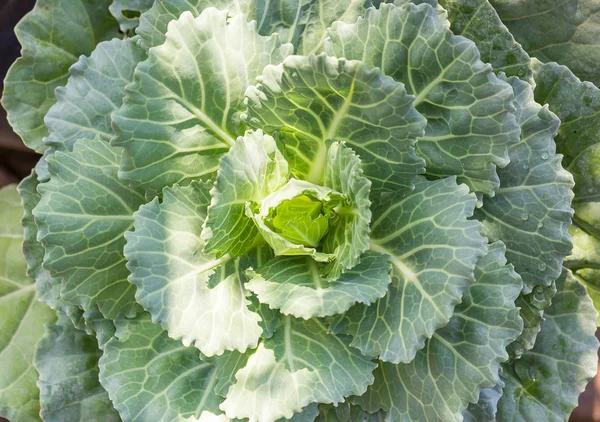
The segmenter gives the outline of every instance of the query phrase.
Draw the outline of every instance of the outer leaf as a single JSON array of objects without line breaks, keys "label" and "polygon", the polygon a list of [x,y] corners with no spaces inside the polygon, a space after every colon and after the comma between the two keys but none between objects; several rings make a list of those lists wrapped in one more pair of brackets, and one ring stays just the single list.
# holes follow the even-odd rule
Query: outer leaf
[{"label": "outer leaf", "polygon": [[544,313],[545,319],[534,348],[510,365],[505,365],[501,377],[505,383],[504,392],[498,406],[498,420],[510,419],[556,421],[565,421],[577,404],[578,397],[588,382],[596,374],[598,343],[594,334],[596,330],[595,323],[598,316],[584,287],[572,277],[570,273],[565,272],[557,281],[557,292],[550,307]]},{"label": "outer leaf", "polygon": [[3,218],[0,222],[0,316],[0,369],[0,415],[14,422],[39,420],[39,391],[35,383],[39,375],[33,366],[33,355],[36,342],[42,337],[44,324],[55,320],[56,316],[54,312],[36,299],[34,281],[26,276],[26,263],[21,252],[21,243],[23,239],[23,230],[19,224],[23,211],[15,185],[0,189],[0,214]]},{"label": "outer leaf", "polygon": [[548,286],[560,275],[563,258],[569,254],[572,246],[568,228],[571,223],[572,211],[571,206],[573,177],[561,167],[562,156],[555,153],[553,138],[556,134],[560,123],[559,119],[545,107],[541,106],[534,101],[531,85],[512,77],[509,81],[515,91],[516,116],[521,129],[521,141],[509,149],[510,164],[506,168],[497,170],[502,184],[494,197],[486,200],[475,216],[483,222],[483,233],[492,241],[501,240],[507,243],[507,257],[525,281],[524,293],[530,293],[536,285]]},{"label": "outer leaf", "polygon": [[368,413],[364,411],[358,406],[347,402],[345,402],[336,407],[332,405],[319,405],[319,416],[313,421],[318,422],[383,422],[385,419],[385,412],[379,411],[376,413]]},{"label": "outer leaf", "polygon": [[171,0],[167,2],[156,2],[152,8],[141,16],[137,32],[141,39],[141,45],[146,49],[164,43],[169,22],[177,18],[186,11],[192,13],[194,17],[199,16],[202,11],[209,7],[215,7],[221,10],[227,10],[231,16],[242,14],[246,16],[247,21],[257,20],[256,29],[260,35],[268,36],[277,31],[283,42],[291,42],[296,45],[305,27],[311,11],[315,4],[312,0],[244,0],[240,1],[226,0]]},{"label": "outer leaf", "polygon": [[532,83],[533,79],[532,72],[529,65],[530,57],[516,41],[513,36],[502,22],[493,6],[486,0],[440,0],[441,4],[447,9],[452,30],[454,34],[463,36],[475,42],[481,56],[481,60],[491,64],[497,75],[502,72],[509,76],[515,76]]},{"label": "outer leaf", "polygon": [[142,45],[146,48],[163,44],[168,24],[171,20],[176,19],[185,11],[191,12],[194,16],[198,16],[202,10],[208,7],[215,7],[219,9],[227,9],[231,15],[244,14],[248,21],[257,20],[257,33],[267,36],[278,32],[283,42],[289,42],[293,44],[299,54],[305,55],[318,52],[327,36],[326,30],[334,21],[353,22],[371,2],[362,0],[352,0],[345,2],[330,0],[315,1],[311,0],[243,0],[239,1],[225,0],[171,0],[167,2],[156,2],[152,8],[140,17],[140,25],[137,31],[142,40]]},{"label": "outer leaf", "polygon": [[349,0],[345,1],[331,0],[322,0],[311,2],[310,13],[308,20],[300,41],[297,53],[303,55],[307,55],[316,53],[320,51],[327,38],[327,29],[336,21],[347,23],[352,23],[363,14],[364,8],[370,6],[371,0]]},{"label": "outer leaf", "polygon": [[249,88],[247,92],[248,113],[245,119],[249,125],[270,132],[278,131],[280,141],[285,147],[288,160],[296,177],[322,185],[327,154],[327,141],[341,139],[361,157],[364,175],[372,181],[372,190],[402,191],[411,189],[417,174],[423,171],[423,161],[415,155],[413,146],[418,136],[422,135],[425,119],[414,109],[411,96],[407,95],[403,85],[383,76],[378,69],[370,69],[360,62],[341,59],[321,55],[308,57],[296,56],[288,57],[282,65],[266,67],[257,85]]},{"label": "outer leaf", "polygon": [[61,293],[64,299],[82,307],[86,311],[98,306],[106,318],[113,319],[120,311],[131,316],[139,308],[134,299],[134,286],[127,282],[128,273],[123,254],[124,239],[123,234],[133,226],[133,213],[145,200],[140,189],[131,188],[118,180],[117,173],[121,150],[111,147],[97,136],[93,141],[84,139],[74,143],[73,152],[58,152],[48,159],[51,180],[38,186],[42,198],[33,211],[39,230],[38,237],[45,249],[44,267],[49,270],[52,276],[63,278],[63,287]]},{"label": "outer leaf", "polygon": [[570,0],[566,1],[552,0],[541,0],[533,2],[526,0],[490,0],[501,18],[515,38],[529,54],[545,62],[557,61],[562,64],[569,66],[579,78],[600,84],[600,10],[595,0]]},{"label": "outer leaf", "polygon": [[121,106],[125,86],[132,80],[134,68],[145,56],[145,52],[131,39],[122,40],[115,39],[99,44],[89,57],[82,56],[69,70],[70,75],[67,85],[56,89],[57,103],[50,108],[44,120],[50,134],[44,140],[44,144],[60,151],[71,151],[75,141],[83,138],[92,139],[97,136],[106,141],[110,141],[113,135],[111,124],[110,114]]},{"label": "outer leaf", "polygon": [[[207,356],[220,355],[226,350],[238,350],[243,352],[249,347],[256,347],[262,330],[259,324],[261,317],[248,309],[249,302],[245,297],[245,292],[239,278],[238,263],[230,262],[231,258],[227,255],[219,258],[201,252],[204,245],[200,235],[209,200],[209,183],[194,183],[190,186],[167,188],[163,191],[163,202],[159,203],[157,198],[142,207],[135,215],[135,231],[127,234],[125,253],[131,273],[130,281],[137,286],[136,298],[153,317],[153,321],[162,325],[172,338],[179,339],[188,347],[192,343]],[[208,286],[209,278],[214,278]]]},{"label": "outer leaf", "polygon": [[337,216],[338,220],[330,225],[329,232],[323,240],[323,251],[336,254],[336,259],[329,264],[326,272],[330,280],[336,280],[344,270],[350,269],[359,263],[361,254],[369,249],[369,226],[372,214],[370,209],[371,205],[369,198],[371,183],[369,179],[363,176],[362,164],[358,156],[349,148],[342,143],[332,143],[327,153],[327,164],[324,177],[324,184],[329,187],[345,195],[348,199],[350,206],[341,209]]},{"label": "outer leaf", "polygon": [[375,373],[375,382],[366,395],[356,400],[365,410],[374,411],[381,407],[387,411],[386,421],[415,420],[463,421],[462,414],[469,402],[477,402],[481,389],[492,387],[497,383],[500,363],[509,358],[504,348],[520,334],[523,324],[514,302],[522,289],[522,281],[505,259],[504,246],[500,241],[491,245],[488,254],[478,262],[476,269],[477,282],[470,287],[461,304],[457,305],[455,313],[448,324],[434,333],[423,349],[419,350],[411,363],[398,365],[382,362]]},{"label": "outer leaf", "polygon": [[543,315],[545,310],[550,304],[556,292],[556,285],[554,281],[550,286],[536,286],[530,294],[521,294],[515,303],[520,309],[520,314],[524,322],[523,332],[507,349],[511,358],[520,358],[524,352],[533,348],[537,336],[541,329],[541,325],[544,320]]},{"label": "outer leaf", "polygon": [[550,107],[560,118],[562,122],[556,140],[558,151],[564,153],[567,168],[574,176],[575,182],[573,206],[575,213],[570,231],[574,236],[575,249],[572,256],[566,258],[565,266],[572,269],[593,293],[597,289],[591,272],[584,276],[587,268],[596,269],[600,262],[597,252],[600,246],[600,219],[597,212],[600,202],[600,162],[598,158],[600,150],[600,89],[588,82],[580,82],[568,68],[552,63],[544,64],[534,61],[533,66],[536,83],[535,97],[538,102],[548,103]]},{"label": "outer leaf", "polygon": [[76,422],[84,420],[92,421],[99,420],[108,422],[121,420],[109,399],[108,395],[98,380],[98,360],[101,354],[96,339],[74,328],[68,316],[60,312],[58,323],[46,325],[44,337],[37,343],[34,364],[40,375],[38,382],[40,390],[41,416],[44,421],[51,422]]},{"label": "outer leaf", "polygon": [[227,253],[233,256],[239,256],[252,247],[259,232],[252,219],[245,215],[246,202],[251,201],[257,203],[286,184],[290,175],[287,162],[277,147],[275,141],[271,136],[263,134],[260,129],[255,132],[249,131],[243,136],[239,138],[228,153],[221,160],[214,187],[211,193],[211,204],[208,209],[208,215],[203,236],[206,240],[205,251],[214,253],[219,257]]},{"label": "outer leaf", "polygon": [[411,361],[435,330],[444,325],[450,320],[455,306],[474,279],[473,270],[475,263],[486,252],[486,240],[479,234],[481,227],[478,222],[466,219],[471,216],[475,205],[475,196],[463,185],[457,185],[453,177],[432,182],[421,180],[412,193],[403,198],[397,197],[374,212],[374,220],[371,226],[371,250],[389,255],[392,266],[392,283],[386,296],[369,306],[358,305],[350,309],[338,323],[336,329],[352,334],[354,338],[351,345],[359,348],[366,356],[379,356],[381,360],[395,363]]},{"label": "outer leaf", "polygon": [[504,383],[499,379],[495,387],[483,389],[481,392],[477,403],[470,403],[467,408],[463,413],[464,422],[496,422],[496,417],[498,402],[502,395],[502,390]]},{"label": "outer leaf", "polygon": [[361,263],[344,273],[338,280],[329,282],[321,277],[316,262],[310,257],[277,257],[255,271],[250,272],[253,277],[245,287],[256,294],[261,303],[268,304],[271,308],[280,309],[283,314],[292,315],[298,318],[308,319],[314,317],[324,317],[344,312],[354,304],[359,303],[369,304],[385,295],[391,280],[390,276],[391,266],[386,255],[379,254],[372,252],[367,252],[361,256]]},{"label": "outer leaf", "polygon": [[415,96],[414,106],[427,120],[427,126],[417,145],[417,152],[425,159],[427,174],[436,177],[455,175],[474,191],[492,196],[499,183],[496,168],[508,165],[508,147],[518,141],[519,129],[513,115],[513,96],[511,87],[494,76],[490,67],[481,61],[475,44],[464,38],[453,35],[438,18],[434,9],[427,4],[415,5],[409,3],[402,7],[382,4],[379,10],[367,9],[364,18],[353,24],[335,23],[330,31],[331,39],[325,47],[329,54],[362,61],[368,66],[381,68],[383,73],[405,83],[407,92]]},{"label": "outer leaf", "polygon": [[133,83],[128,87],[123,107],[112,115],[117,137],[114,144],[125,148],[120,177],[135,186],[141,186],[154,193],[171,184],[209,177],[216,171],[220,158],[244,131],[239,119],[245,89],[267,64],[280,62],[291,50],[291,45],[281,45],[278,36],[264,37],[257,34],[254,23],[248,24],[243,14],[227,19],[227,12],[208,8],[196,19],[188,11],[171,24],[164,44],[149,51],[149,58],[137,66]]},{"label": "outer leaf", "polygon": [[44,254],[44,248],[37,239],[38,229],[33,216],[32,210],[39,202],[42,196],[36,191],[39,184],[37,175],[34,169],[31,175],[22,180],[18,187],[18,191],[23,203],[24,215],[21,221],[23,228],[24,235],[23,244],[23,254],[27,263],[27,272],[28,276],[35,280],[37,299],[44,303],[53,309],[58,310],[68,315],[75,326],[80,329],[86,329],[83,319],[83,311],[77,306],[67,302],[61,297],[60,292],[62,287],[60,279],[51,276],[48,270],[44,269],[42,265]]},{"label": "outer leaf", "polygon": [[216,382],[215,370],[212,365],[201,360],[197,349],[183,346],[180,342],[170,339],[166,332],[160,326],[153,324],[148,314],[143,313],[132,319],[120,317],[115,321],[117,328],[116,335],[106,344],[103,356],[100,360],[100,381],[107,390],[111,399],[125,422],[134,421],[155,421],[159,422],[182,421],[188,417],[199,418],[203,412],[210,412],[216,415],[220,413],[217,405],[223,400],[212,391]]},{"label": "outer leaf", "polygon": [[111,0],[39,0],[33,10],[16,26],[15,31],[22,46],[22,56],[13,64],[6,78],[2,103],[7,112],[10,125],[29,147],[41,153],[45,148],[41,141],[48,133],[43,121],[44,115],[55,102],[54,89],[67,83],[69,67],[82,55],[89,55],[94,49],[97,43],[119,36],[117,22],[109,15],[108,8]]},{"label": "outer leaf", "polygon": [[152,7],[154,0],[114,0],[109,7],[111,13],[119,23],[120,29],[122,32],[126,33],[133,30],[138,26],[140,15]]},{"label": "outer leaf", "polygon": [[302,321],[285,316],[282,328],[276,332],[274,336],[260,344],[257,350],[249,359],[246,366],[236,373],[236,381],[229,389],[226,400],[220,406],[229,418],[248,418],[250,422],[272,422],[282,417],[289,418],[311,402],[334,403],[344,402],[344,397],[353,394],[362,394],[373,381],[372,372],[376,365],[356,351],[349,347],[343,338],[329,333],[328,329],[316,320]]}]

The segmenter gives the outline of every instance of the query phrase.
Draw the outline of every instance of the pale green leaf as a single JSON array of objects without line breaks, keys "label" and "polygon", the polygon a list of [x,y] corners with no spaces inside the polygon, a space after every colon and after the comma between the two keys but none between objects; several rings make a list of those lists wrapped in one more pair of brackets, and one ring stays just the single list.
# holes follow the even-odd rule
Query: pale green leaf
[{"label": "pale green leaf", "polygon": [[256,294],[261,303],[268,304],[271,308],[280,309],[283,314],[292,315],[298,318],[308,319],[314,317],[324,317],[344,312],[354,304],[359,303],[369,304],[382,297],[386,294],[391,280],[390,276],[391,266],[386,255],[379,254],[372,252],[367,252],[361,256],[360,263],[350,270],[346,271],[339,279],[329,282],[321,276],[316,262],[311,257],[277,257],[249,273],[254,277],[246,284],[246,288]]},{"label": "pale green leaf", "polygon": [[588,382],[597,373],[597,363],[598,341],[595,336],[597,313],[584,287],[566,271],[557,281],[557,292],[552,301],[552,305],[543,313],[545,319],[533,349],[509,365],[504,365],[504,370],[500,374],[505,384],[504,393],[498,405],[498,419],[558,422],[567,420],[572,410],[577,406],[579,394],[583,391]]},{"label": "pale green leaf", "polygon": [[179,17],[183,12],[188,11],[197,17],[206,7],[215,7],[219,9],[226,9],[233,16],[239,14],[245,15],[248,21],[257,20],[256,27],[259,34],[267,36],[277,32],[282,41],[292,43],[299,54],[307,55],[319,51],[327,36],[327,28],[335,21],[354,22],[363,11],[365,6],[369,5],[369,1],[361,0],[340,1],[334,0],[240,0],[171,0],[155,2],[152,8],[141,16],[139,26],[136,32],[140,35],[144,47],[149,48],[163,43],[169,22]]},{"label": "pale green leaf", "polygon": [[387,295],[369,306],[358,305],[350,309],[336,325],[336,329],[354,335],[351,346],[358,347],[366,356],[378,356],[382,360],[390,362],[410,362],[436,329],[446,324],[451,318],[455,305],[459,303],[463,294],[474,281],[473,270],[475,263],[486,252],[486,240],[479,234],[481,227],[479,222],[467,219],[472,215],[476,200],[465,185],[457,185],[454,177],[434,181],[421,180],[413,192],[403,198],[393,197],[389,203],[382,203],[374,212],[374,219],[371,225],[371,250],[388,255],[392,264],[392,281]]},{"label": "pale green leaf", "polygon": [[138,26],[140,15],[145,12],[153,6],[155,0],[113,0],[109,7],[111,13],[119,23],[121,32],[126,33],[133,30]]},{"label": "pale green leaf", "polygon": [[252,247],[259,233],[252,219],[245,215],[246,202],[250,201],[258,204],[267,196],[287,183],[290,174],[287,162],[277,147],[274,139],[260,130],[248,132],[237,140],[233,146],[221,160],[214,187],[211,191],[211,204],[208,208],[208,215],[203,236],[206,241],[204,252],[215,254],[220,257],[225,254],[238,257]]},{"label": "pale green leaf", "polygon": [[34,280],[26,276],[27,265],[22,254],[23,230],[19,222],[24,212],[15,186],[11,185],[0,189],[0,262],[0,337],[0,399],[0,416],[5,417],[14,422],[40,421],[39,391],[36,385],[38,374],[33,365],[33,359],[35,344],[43,336],[45,323],[52,323],[56,318],[55,312],[36,299]]},{"label": "pale green leaf", "polygon": [[135,186],[141,186],[155,194],[164,187],[175,183],[210,177],[217,169],[220,157],[234,144],[236,137],[244,134],[244,125],[240,122],[239,115],[243,108],[243,95],[247,87],[268,63],[280,63],[291,50],[291,45],[281,45],[278,35],[263,37],[256,32],[254,24],[247,23],[243,14],[228,18],[227,12],[208,7],[196,18],[188,11],[170,24],[165,43],[149,51],[149,58],[137,65],[133,83],[128,86],[123,106],[111,116],[117,133],[114,144],[125,148],[120,175],[122,179]]},{"label": "pale green leaf", "polygon": [[218,408],[219,404],[223,399],[213,392],[216,381],[216,371],[212,365],[201,360],[197,349],[183,346],[180,342],[171,339],[161,327],[152,323],[150,316],[144,312],[131,319],[120,317],[114,322],[117,328],[115,336],[105,345],[104,352],[100,360],[100,381],[107,391],[116,408],[125,422],[135,421],[140,422],[151,421],[161,422],[182,421],[190,417],[197,419],[206,411],[217,415],[221,413]]},{"label": "pale green leaf", "polygon": [[310,12],[297,49],[297,54],[304,55],[314,54],[321,51],[328,35],[327,30],[333,23],[337,21],[347,23],[353,23],[363,14],[365,7],[369,6],[370,0],[348,0],[344,1],[334,0],[311,1]]},{"label": "pale green leaf", "polygon": [[338,278],[344,270],[353,268],[359,261],[362,253],[369,249],[369,226],[372,214],[370,209],[371,203],[369,199],[371,181],[363,175],[362,164],[358,156],[349,148],[345,144],[336,142],[330,145],[327,155],[327,164],[324,177],[324,184],[329,187],[345,195],[349,203],[337,212],[337,219],[334,223],[330,223],[329,231],[323,240],[323,251],[334,254],[337,258],[327,265],[326,273],[329,279],[334,280]]},{"label": "pale green leaf", "polygon": [[154,322],[162,325],[173,339],[181,339],[186,346],[193,344],[206,356],[220,355],[226,350],[238,350],[243,352],[249,347],[256,348],[262,330],[259,324],[261,317],[248,308],[250,303],[246,297],[239,275],[239,259],[234,262],[227,254],[220,258],[202,252],[204,243],[201,237],[202,226],[206,215],[206,209],[210,200],[209,191],[210,184],[205,182],[194,182],[190,186],[165,188],[161,204],[157,198],[142,207],[135,215],[135,231],[126,234],[127,241],[125,253],[131,273],[130,280],[137,288],[136,299],[152,316]]},{"label": "pale green leaf", "polygon": [[509,149],[510,164],[502,169],[498,169],[501,185],[493,198],[486,198],[482,207],[476,211],[476,217],[482,221],[484,234],[492,241],[501,240],[507,244],[507,257],[524,280],[524,294],[530,293],[537,285],[548,286],[561,274],[563,258],[569,254],[572,247],[568,228],[571,223],[572,211],[570,204],[573,197],[573,178],[561,165],[562,156],[557,154],[553,139],[561,122],[554,114],[534,101],[532,86],[512,76],[508,81],[515,91],[516,118],[521,128],[521,141]]},{"label": "pale green leaf", "polygon": [[477,402],[482,388],[490,388],[497,384],[500,364],[509,358],[504,348],[519,335],[523,326],[515,300],[522,289],[522,281],[511,265],[506,265],[505,249],[501,241],[490,245],[488,254],[478,262],[475,271],[477,281],[470,287],[461,304],[457,305],[454,315],[448,324],[435,332],[410,363],[395,365],[382,361],[375,373],[375,382],[369,389],[366,395],[356,400],[366,411],[375,411],[382,407],[387,413],[386,420],[390,422],[402,420],[423,421],[463,421],[462,414],[469,402]]},{"label": "pale green leaf", "polygon": [[450,28],[450,22],[448,19],[448,11],[436,0],[387,0],[383,1],[379,0],[379,3],[392,3],[397,6],[402,6],[408,3],[412,3],[418,5],[425,3],[433,7],[437,14],[440,21],[445,28]]},{"label": "pale green leaf", "polygon": [[105,317],[113,319],[120,311],[132,316],[139,308],[134,299],[135,287],[127,281],[128,273],[123,252],[125,241],[123,234],[133,227],[133,213],[145,200],[142,192],[123,183],[117,178],[118,164],[120,160],[121,151],[97,137],[92,140],[83,139],[76,142],[72,152],[57,152],[48,158],[51,181],[39,185],[40,201],[33,211],[39,230],[38,237],[46,251],[43,264],[53,277],[62,278],[61,296],[71,304],[77,305],[88,311],[97,305]]},{"label": "pale green leaf", "polygon": [[66,86],[57,88],[55,92],[57,101],[49,110],[44,120],[50,135],[44,138],[44,144],[55,150],[70,151],[75,141],[82,138],[91,139],[97,136],[106,141],[110,141],[113,135],[111,124],[110,114],[121,106],[125,86],[132,80],[135,67],[145,56],[145,52],[131,39],[124,40],[115,39],[99,44],[89,57],[82,56],[69,70],[70,75]]},{"label": "pale green leaf", "polygon": [[39,373],[38,385],[40,389],[41,417],[46,422],[113,421],[117,422],[121,420],[109,399],[108,395],[98,380],[98,361],[101,355],[96,339],[73,327],[69,317],[59,312],[59,318],[56,324],[50,324],[46,325],[44,337],[37,344],[34,361],[35,368]]},{"label": "pale green leaf", "polygon": [[257,20],[256,29],[259,34],[268,36],[277,31],[283,43],[291,42],[296,45],[305,27],[311,11],[316,3],[310,0],[176,0],[154,2],[154,6],[140,17],[140,25],[136,31],[141,39],[141,44],[145,49],[162,44],[165,40],[168,24],[185,12],[191,12],[195,18],[207,7],[215,7],[221,10],[227,10],[232,17],[238,14],[245,15],[247,21]]},{"label": "pale green leaf", "polygon": [[[425,159],[427,174],[434,177],[457,175],[459,182],[468,183],[471,190],[492,196],[499,185],[496,167],[505,167],[509,162],[508,147],[519,140],[519,128],[513,115],[513,95],[511,87],[494,76],[490,65],[484,64],[474,43],[462,37],[454,36],[439,19],[434,9],[427,4],[416,5],[409,3],[401,7],[382,3],[379,10],[369,8],[363,17],[354,24],[335,23],[330,31],[331,40],[326,44],[326,51],[330,54],[349,59],[362,60],[367,66],[380,68],[383,73],[406,85],[407,92],[415,96],[414,106],[427,120],[425,135],[418,138],[417,153]],[[365,161],[363,154],[357,151]]]},{"label": "pale green leaf", "polygon": [[530,57],[516,41],[513,36],[502,22],[493,6],[486,0],[439,0],[448,11],[449,20],[451,24],[450,28],[454,34],[463,36],[475,42],[483,62],[490,63],[497,74],[502,72],[509,76],[516,76],[531,83],[533,79],[532,72],[529,66]]},{"label": "pale green leaf", "polygon": [[273,337],[260,343],[257,350],[249,358],[246,365],[236,373],[234,382],[228,390],[227,397],[220,407],[231,418],[247,418],[252,422],[272,422],[280,418],[288,418],[312,402],[335,403],[343,402],[345,396],[362,394],[373,381],[372,372],[376,365],[349,346],[344,338],[331,334],[325,326],[313,319],[306,321],[298,320],[286,316],[281,327]]},{"label": "pale green leaf", "polygon": [[[286,203],[300,197],[314,197],[315,202],[321,202],[323,208],[334,208],[341,204],[343,198],[341,194],[327,187],[316,185],[306,181],[292,178],[283,187],[264,198],[257,210],[254,210],[250,203],[246,205],[246,213],[255,223],[264,239],[271,247],[276,255],[307,255],[319,262],[326,262],[336,258],[333,253],[322,252],[313,246],[306,246],[302,243],[295,243],[276,231],[268,223],[270,216]],[[311,227],[303,227],[304,231],[310,231]]]},{"label": "pale green leaf", "polygon": [[45,149],[41,139],[49,133],[43,123],[45,114],[56,101],[54,89],[67,83],[69,67],[78,60],[80,55],[89,55],[98,43],[119,36],[117,23],[110,15],[108,9],[111,0],[38,0],[33,10],[16,26],[15,31],[22,46],[21,57],[13,65],[6,76],[2,103],[7,112],[10,125],[29,147],[39,152]]},{"label": "pale green leaf", "polygon": [[596,0],[490,0],[501,18],[515,38],[529,54],[545,62],[558,62],[569,67],[578,77],[600,85],[600,11]]},{"label": "pale green leaf", "polygon": [[251,86],[246,93],[248,109],[245,119],[250,126],[263,129],[267,132],[279,132],[279,139],[286,149],[284,154],[290,163],[294,176],[316,184],[322,184],[327,160],[327,140],[342,140],[361,158],[364,175],[372,181],[372,191],[392,191],[410,190],[417,175],[423,171],[423,160],[415,155],[414,148],[417,138],[423,134],[425,119],[413,108],[413,98],[407,94],[402,84],[382,75],[378,69],[370,69],[360,62],[333,58],[323,54],[318,56],[290,56],[280,66],[267,66],[255,87]]}]

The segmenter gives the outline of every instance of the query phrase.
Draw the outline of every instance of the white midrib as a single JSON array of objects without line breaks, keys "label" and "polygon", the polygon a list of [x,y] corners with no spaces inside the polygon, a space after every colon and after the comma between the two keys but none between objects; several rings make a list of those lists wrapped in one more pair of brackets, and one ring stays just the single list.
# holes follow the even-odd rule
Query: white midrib
[{"label": "white midrib", "polygon": [[308,175],[307,180],[312,183],[320,185],[322,183],[323,175],[326,165],[326,160],[327,152],[326,141],[335,138],[335,137],[340,126],[352,103],[353,95],[355,87],[354,80],[353,80],[348,93],[342,105],[335,115],[324,138],[320,144],[315,159],[311,165],[311,169]]}]

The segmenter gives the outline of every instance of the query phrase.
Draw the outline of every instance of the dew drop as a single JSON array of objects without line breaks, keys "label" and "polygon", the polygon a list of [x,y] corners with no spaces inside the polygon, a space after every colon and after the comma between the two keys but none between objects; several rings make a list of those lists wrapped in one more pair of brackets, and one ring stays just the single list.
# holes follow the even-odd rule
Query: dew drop
[{"label": "dew drop", "polygon": [[481,406],[481,408],[485,410],[486,409],[490,406],[489,405],[488,403],[482,403]]},{"label": "dew drop", "polygon": [[541,271],[545,271],[547,266],[546,265],[546,264],[542,262],[538,264],[538,270]]},{"label": "dew drop", "polygon": [[521,219],[524,221],[528,220],[529,216],[530,215],[526,212],[523,212],[521,215]]},{"label": "dew drop", "polygon": [[542,161],[543,160],[547,160],[549,156],[548,154],[544,152],[544,153],[541,154]]},{"label": "dew drop", "polygon": [[529,165],[525,164],[524,163],[523,167],[525,170],[529,169]]},{"label": "dew drop", "polygon": [[537,227],[537,228],[541,228],[545,225],[541,222],[538,222]]}]

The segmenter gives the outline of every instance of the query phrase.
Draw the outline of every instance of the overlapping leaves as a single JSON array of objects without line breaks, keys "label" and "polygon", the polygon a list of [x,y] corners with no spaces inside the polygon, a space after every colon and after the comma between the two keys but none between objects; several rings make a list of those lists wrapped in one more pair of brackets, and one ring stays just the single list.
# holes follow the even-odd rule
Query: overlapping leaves
[{"label": "overlapping leaves", "polygon": [[[488,0],[397,1],[397,6],[362,1],[176,1],[113,0],[110,8],[122,31],[135,38],[100,43],[90,57],[83,57],[71,69],[67,86],[56,91],[58,100],[45,117],[46,127],[16,127],[39,149],[51,146],[37,172],[21,185],[28,269],[42,300],[62,312],[38,345],[42,414],[47,419],[118,417],[98,383],[97,375],[123,421],[248,419],[250,421],[461,420],[519,416],[525,419],[565,419],[590,374],[596,343],[591,322],[596,317],[583,288],[573,279],[600,286],[596,208],[597,89],[553,64],[534,64],[537,104],[527,83],[493,73],[507,72],[531,82],[529,59],[499,19]],[[561,154],[576,178],[576,225],[571,228],[577,246],[566,264],[572,270],[555,284],[564,256],[570,253],[571,177],[561,167]],[[94,45],[117,26],[111,17],[90,21]],[[67,352],[74,354],[61,372],[46,363],[46,357]],[[48,92],[27,123],[40,121],[55,97]],[[16,69],[32,70],[28,60],[45,56],[29,52]],[[34,12],[35,17],[62,16],[60,8]],[[14,389],[0,390],[0,410]],[[310,219],[293,215],[298,209],[310,210]],[[65,392],[67,379],[82,387]],[[551,390],[559,378],[564,394]]]}]

